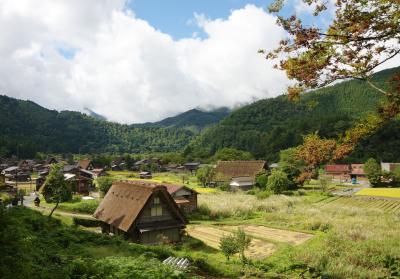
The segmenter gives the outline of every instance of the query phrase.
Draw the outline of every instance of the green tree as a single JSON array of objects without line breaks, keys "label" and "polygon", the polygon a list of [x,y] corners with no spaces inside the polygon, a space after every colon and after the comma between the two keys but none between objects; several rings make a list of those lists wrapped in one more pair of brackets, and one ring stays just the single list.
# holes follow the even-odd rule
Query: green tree
[{"label": "green tree", "polygon": [[112,185],[114,180],[113,178],[105,176],[101,177],[99,177],[96,179],[97,185],[103,196],[105,196]]},{"label": "green tree", "polygon": [[196,173],[196,176],[199,182],[204,186],[205,186],[213,180],[215,176],[215,168],[211,166],[204,166],[206,167],[199,168]]},{"label": "green tree", "polygon": [[275,193],[278,194],[288,189],[289,188],[291,183],[287,176],[283,171],[277,169],[273,169],[275,170],[272,170],[271,174],[268,178],[267,189],[269,189]]},{"label": "green tree", "polygon": [[392,174],[393,172],[392,176],[393,174],[393,180],[395,181],[392,181],[396,184],[399,184],[400,182],[400,166],[398,167],[397,167],[393,170]]},{"label": "green tree", "polygon": [[264,171],[260,173],[256,176],[256,186],[260,188],[261,189],[265,189],[267,185],[268,181],[268,173]]},{"label": "green tree", "polygon": [[287,148],[289,149],[282,150],[280,151],[279,156],[280,160],[279,161],[279,169],[286,173],[288,177],[293,183],[298,182],[297,178],[298,178],[303,171],[304,171],[305,165],[304,161],[300,159],[297,155],[297,149],[295,148]]},{"label": "green tree", "polygon": [[[375,120],[367,119],[361,121],[346,132],[346,136],[340,139],[337,146],[337,156],[343,158],[353,151],[358,142],[376,131],[386,120],[395,118],[400,113],[400,74],[390,81],[392,89],[385,89],[373,83],[371,77],[375,69],[382,64],[400,54],[400,17],[398,0],[335,0],[335,16],[328,28],[304,25],[301,18],[295,15],[286,18],[280,15],[284,4],[284,0],[275,0],[268,10],[273,13],[277,13],[278,17],[277,23],[288,32],[288,37],[281,41],[278,48],[267,53],[263,49],[259,52],[265,54],[267,59],[275,59],[283,57],[275,66],[285,72],[289,78],[296,81],[295,85],[288,88],[288,95],[290,99],[298,99],[301,93],[310,89],[320,88],[339,80],[351,78],[363,81],[387,100],[379,108]],[[322,17],[329,1],[317,0],[302,0],[304,5],[309,5],[314,11],[314,16]]]},{"label": "green tree", "polygon": [[239,227],[235,233],[234,232],[234,237],[236,241],[238,247],[238,251],[240,255],[242,262],[245,263],[246,261],[245,254],[244,254],[247,249],[250,245],[252,238],[244,232],[244,230],[240,228]]},{"label": "green tree", "polygon": [[382,173],[381,167],[377,161],[375,159],[371,158],[367,160],[364,165],[364,170],[366,174],[368,179],[372,186],[377,186],[381,183],[381,179]]},{"label": "green tree", "polygon": [[220,249],[227,259],[229,262],[230,258],[230,257],[239,252],[239,248],[236,237],[232,234],[228,235],[225,235],[221,237],[219,244]]},{"label": "green tree", "polygon": [[211,161],[216,161],[223,160],[221,161],[240,160],[250,160],[254,159],[254,158],[251,153],[233,148],[221,148],[223,149],[219,149],[211,159]]},{"label": "green tree", "polygon": [[55,207],[51,211],[49,217],[51,217],[53,213],[61,202],[64,202],[72,199],[72,194],[71,190],[69,186],[66,182],[64,178],[63,171],[63,164],[54,164],[50,166],[50,171],[47,177],[44,185],[43,194],[46,202],[51,203],[56,203]]}]

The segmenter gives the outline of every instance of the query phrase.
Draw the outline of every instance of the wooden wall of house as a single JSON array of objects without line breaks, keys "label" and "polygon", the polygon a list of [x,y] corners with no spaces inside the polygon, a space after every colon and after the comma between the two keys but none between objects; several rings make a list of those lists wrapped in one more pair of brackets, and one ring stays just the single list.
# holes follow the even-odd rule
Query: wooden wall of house
[{"label": "wooden wall of house", "polygon": [[[149,199],[149,200],[145,206],[140,216],[139,217],[137,222],[138,224],[149,223],[157,221],[163,221],[176,220],[176,219],[170,211],[170,209],[163,195],[155,194]],[[162,215],[156,216],[152,216],[152,208],[156,208],[157,207],[161,207],[162,209]],[[155,204],[154,202],[156,198],[158,198],[160,203],[159,204]]]}]

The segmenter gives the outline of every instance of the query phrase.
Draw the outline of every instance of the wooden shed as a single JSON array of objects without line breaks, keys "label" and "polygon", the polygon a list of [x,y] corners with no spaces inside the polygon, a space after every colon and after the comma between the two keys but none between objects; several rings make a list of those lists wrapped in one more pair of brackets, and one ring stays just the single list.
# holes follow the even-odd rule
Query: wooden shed
[{"label": "wooden shed", "polygon": [[194,190],[190,188],[183,185],[176,185],[164,184],[167,188],[167,190],[171,195],[177,204],[180,209],[185,213],[189,213],[194,211],[197,210],[197,197],[198,193]]},{"label": "wooden shed", "polygon": [[183,213],[177,205],[165,186],[158,184],[141,181],[121,181],[114,183],[95,212],[93,216],[103,222],[102,231],[105,233],[119,234],[132,241],[144,244],[155,244],[169,242],[178,242],[181,240],[182,230],[186,227],[187,221]]}]

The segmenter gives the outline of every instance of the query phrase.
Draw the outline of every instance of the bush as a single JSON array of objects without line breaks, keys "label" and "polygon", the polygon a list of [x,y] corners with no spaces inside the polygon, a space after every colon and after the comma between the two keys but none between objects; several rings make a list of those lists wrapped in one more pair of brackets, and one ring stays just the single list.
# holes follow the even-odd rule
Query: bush
[{"label": "bush", "polygon": [[83,218],[73,217],[73,222],[75,226],[80,225],[86,227],[97,227],[101,226],[102,222],[98,220],[88,219]]},{"label": "bush", "polygon": [[275,169],[271,172],[271,174],[268,178],[267,189],[269,189],[275,193],[279,194],[283,191],[288,190],[289,187],[291,183],[286,174],[282,171]]},{"label": "bush", "polygon": [[364,166],[364,170],[368,178],[368,179],[372,186],[378,186],[381,182],[382,171],[380,166],[375,159],[371,158],[366,161]]},{"label": "bush", "polygon": [[107,194],[108,191],[111,187],[114,181],[115,180],[111,177],[103,176],[105,177],[101,177],[97,178],[96,183],[97,181],[97,185],[103,196]]},{"label": "bush", "polygon": [[97,208],[99,204],[99,200],[83,200],[79,202],[72,202],[64,203],[59,205],[59,209],[62,210],[70,212],[82,213],[89,214],[93,214]]}]

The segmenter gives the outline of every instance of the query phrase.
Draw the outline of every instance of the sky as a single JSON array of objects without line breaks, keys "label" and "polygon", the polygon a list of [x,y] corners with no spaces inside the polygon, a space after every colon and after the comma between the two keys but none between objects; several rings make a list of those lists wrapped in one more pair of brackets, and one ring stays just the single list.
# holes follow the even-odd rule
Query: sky
[{"label": "sky", "polygon": [[[261,48],[268,50],[275,48],[280,40],[286,37],[285,32],[277,25],[275,16],[265,10],[271,1],[221,0],[13,0],[0,0],[0,94],[22,99],[29,99],[49,109],[83,111],[88,108],[112,121],[123,123],[139,123],[159,120],[196,107],[213,108],[223,106],[236,107],[259,99],[273,97],[284,93],[289,81],[283,72],[273,69],[271,61],[266,61],[257,51]],[[308,21],[311,9],[300,0],[287,0],[288,6],[284,13],[297,13]],[[328,25],[332,17],[332,11],[328,10],[321,22],[308,22],[322,27]]]}]

